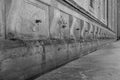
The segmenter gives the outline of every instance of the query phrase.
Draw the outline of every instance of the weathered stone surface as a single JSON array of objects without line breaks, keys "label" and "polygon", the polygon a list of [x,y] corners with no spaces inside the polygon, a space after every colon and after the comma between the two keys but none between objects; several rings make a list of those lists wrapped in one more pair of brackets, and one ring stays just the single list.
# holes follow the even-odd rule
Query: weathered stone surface
[{"label": "weathered stone surface", "polygon": [[[0,80],[22,80],[30,78],[33,78],[42,74],[46,72],[62,65],[70,61],[80,57],[89,53],[96,50],[98,46],[97,43],[97,34],[95,30],[96,25],[99,25],[94,22],[95,21],[90,21],[91,19],[85,16],[84,17],[82,13],[79,13],[73,8],[66,7],[66,6],[60,3],[55,0],[48,0],[52,3],[51,4],[43,3],[47,1],[42,2],[38,0],[1,0],[0,6],[5,7],[2,12],[0,7],[0,18],[3,17],[5,18],[4,23],[0,23],[1,27],[5,26],[5,30],[3,31],[7,31],[3,34],[6,34],[5,39],[11,39],[9,40],[0,40]],[[100,46],[109,42],[110,40],[105,40],[105,28],[99,27],[101,29],[99,39],[99,46]],[[94,29],[92,29],[92,33],[90,37],[88,34],[89,32],[88,26],[84,24],[84,23],[88,22],[88,24],[94,25]],[[115,33],[113,33],[108,31],[111,36],[111,42],[115,39],[112,35]],[[91,39],[88,43],[87,37],[88,36],[93,39]],[[79,1],[75,0],[73,1],[77,2]],[[0,19],[0,22],[2,22],[2,19]],[[3,14],[5,16],[1,16]]]},{"label": "weathered stone surface", "polygon": [[[8,12],[7,19],[7,34],[9,38],[16,37],[14,38],[27,39],[44,39],[49,38],[49,27],[48,6],[44,4],[40,3],[39,4],[34,0],[35,1],[23,0],[18,1],[20,0],[12,0],[11,6],[7,5],[7,4],[11,4],[8,2],[8,3],[6,2],[7,8],[8,6],[11,8],[6,12]],[[11,36],[12,35],[14,36]]]},{"label": "weathered stone surface", "polygon": [[[25,45],[20,47],[19,48],[17,44],[15,49],[15,44],[13,48],[8,48],[10,47],[5,48],[8,44],[4,44],[4,45],[4,49],[1,50],[0,57],[0,77],[2,77],[2,79],[9,80],[16,79],[29,78],[31,77],[39,74],[40,75],[44,72],[48,71],[64,64],[70,61],[80,57],[81,56],[86,54],[91,48],[89,45],[90,44],[82,43],[72,43],[66,44],[68,43],[57,44],[59,43],[52,45],[54,44],[48,45],[41,45],[41,43],[37,41],[33,41],[29,42],[30,41],[23,43],[27,45]],[[11,45],[10,43],[9,45]],[[95,46],[97,46],[96,44]],[[84,47],[81,47],[82,46]]]},{"label": "weathered stone surface", "polygon": [[103,48],[86,56],[72,62],[67,64],[64,66],[62,66],[62,67],[52,71],[51,72],[41,76],[35,80],[119,80],[120,78],[120,57],[119,59],[120,55],[119,53],[120,49],[120,41],[118,42],[117,42],[110,44],[107,45]]}]

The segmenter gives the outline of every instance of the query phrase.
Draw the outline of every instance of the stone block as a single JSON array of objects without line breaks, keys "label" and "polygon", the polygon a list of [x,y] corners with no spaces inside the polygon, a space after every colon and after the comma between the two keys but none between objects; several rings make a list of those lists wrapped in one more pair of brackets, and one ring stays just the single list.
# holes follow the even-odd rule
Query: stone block
[{"label": "stone block", "polygon": [[[35,2],[37,3],[31,1],[25,0],[15,0],[17,1],[12,0],[11,6],[9,6],[10,8],[9,12],[7,13],[9,13],[7,19],[7,34],[8,38],[15,38],[26,39],[30,39],[28,40],[32,39],[36,40],[37,39],[42,39],[40,40],[44,39],[49,38],[49,21],[48,6],[42,3],[38,2]],[[40,4],[37,4],[38,3]]]}]

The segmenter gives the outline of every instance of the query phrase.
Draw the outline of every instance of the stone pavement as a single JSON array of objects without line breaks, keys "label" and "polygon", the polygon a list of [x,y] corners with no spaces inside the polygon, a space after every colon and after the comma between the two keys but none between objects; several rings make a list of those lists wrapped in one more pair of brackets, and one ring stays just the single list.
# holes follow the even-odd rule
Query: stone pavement
[{"label": "stone pavement", "polygon": [[113,43],[109,45],[108,45],[102,49],[101,49],[86,56],[70,63],[69,63],[62,67],[52,71],[53,72],[50,72],[42,76],[35,80],[120,80],[120,41]]}]

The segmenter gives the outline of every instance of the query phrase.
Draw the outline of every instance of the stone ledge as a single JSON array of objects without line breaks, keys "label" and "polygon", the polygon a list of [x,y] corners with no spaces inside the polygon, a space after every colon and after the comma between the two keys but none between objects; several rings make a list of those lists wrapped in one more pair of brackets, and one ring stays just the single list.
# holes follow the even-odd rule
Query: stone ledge
[{"label": "stone ledge", "polygon": [[0,50],[7,49],[15,48],[25,46],[23,42],[21,41],[19,41],[15,40],[17,41],[7,40],[0,40]]}]

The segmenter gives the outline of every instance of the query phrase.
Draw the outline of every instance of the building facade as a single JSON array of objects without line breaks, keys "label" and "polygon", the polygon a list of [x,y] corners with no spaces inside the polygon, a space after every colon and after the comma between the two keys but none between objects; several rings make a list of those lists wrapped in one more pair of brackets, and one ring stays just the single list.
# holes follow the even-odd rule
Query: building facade
[{"label": "building facade", "polygon": [[1,41],[0,52],[0,80],[25,80],[31,78],[30,80],[36,78],[34,77],[39,76],[44,73],[62,65],[76,59],[88,54],[98,49],[104,45],[108,43],[110,43],[116,40],[117,36],[117,4],[116,0],[0,0],[0,37]]}]

